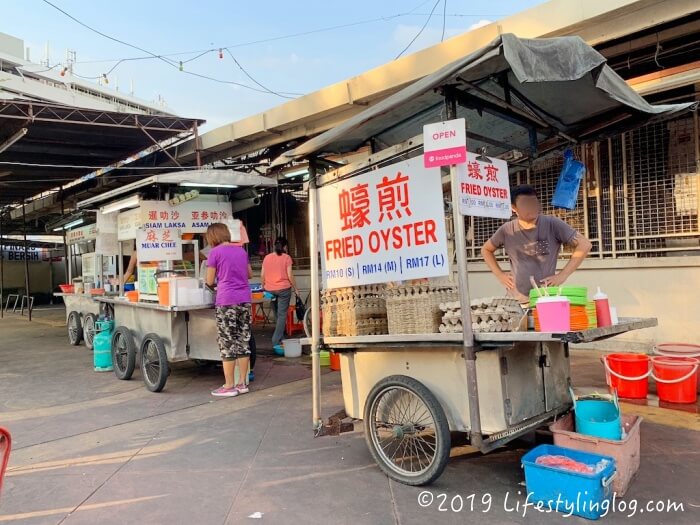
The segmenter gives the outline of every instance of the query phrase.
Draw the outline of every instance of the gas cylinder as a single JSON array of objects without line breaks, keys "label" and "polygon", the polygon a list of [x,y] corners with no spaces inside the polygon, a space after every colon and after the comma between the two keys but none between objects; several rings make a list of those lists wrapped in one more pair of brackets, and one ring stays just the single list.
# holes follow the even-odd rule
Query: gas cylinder
[{"label": "gas cylinder", "polygon": [[93,350],[94,370],[98,372],[103,372],[112,371],[111,340],[115,321],[102,319],[95,322],[95,335],[93,341]]}]

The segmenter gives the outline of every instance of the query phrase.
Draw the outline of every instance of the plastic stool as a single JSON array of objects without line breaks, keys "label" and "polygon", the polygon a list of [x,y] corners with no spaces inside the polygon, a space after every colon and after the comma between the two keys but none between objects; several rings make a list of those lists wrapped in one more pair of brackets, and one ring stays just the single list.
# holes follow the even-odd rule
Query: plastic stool
[{"label": "plastic stool", "polygon": [[0,427],[0,494],[1,494],[4,476],[7,466],[11,449],[11,437],[9,432],[4,428]]},{"label": "plastic stool", "polygon": [[286,322],[286,327],[285,332],[290,336],[297,332],[304,332],[304,328],[303,321],[295,321],[296,317],[296,306],[290,306],[288,310]]}]

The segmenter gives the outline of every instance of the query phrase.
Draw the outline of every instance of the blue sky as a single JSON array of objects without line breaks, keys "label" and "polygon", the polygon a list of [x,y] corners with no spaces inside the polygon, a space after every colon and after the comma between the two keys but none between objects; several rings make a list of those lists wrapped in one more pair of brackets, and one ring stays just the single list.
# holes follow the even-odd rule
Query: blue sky
[{"label": "blue sky", "polygon": [[[307,93],[358,74],[394,59],[418,32],[435,4],[435,0],[357,0],[350,2],[311,0],[297,1],[151,0],[110,2],[103,0],[50,0],[56,5],[85,23],[109,35],[157,54],[168,54],[230,46],[231,51],[244,68],[258,81],[272,90],[294,93]],[[136,96],[151,101],[163,96],[167,105],[182,116],[208,119],[207,129],[257,113],[285,101],[279,97],[187,75],[157,59],[123,62],[109,76],[109,87],[128,92],[132,79]],[[114,66],[116,59],[147,56],[141,52],[102,37],[82,27],[41,0],[0,0],[0,31],[24,39],[34,62],[44,59],[46,41],[50,43],[50,64],[65,62],[66,48],[77,52],[76,73],[85,77],[98,77]],[[493,21],[518,12],[540,2],[536,0],[497,0],[490,2],[447,0],[446,38],[458,34],[483,21]],[[254,85],[235,64],[227,52],[221,60],[216,51],[183,65],[186,70],[220,79]],[[443,0],[439,0],[435,13],[421,36],[413,43],[407,54],[439,42],[442,34]],[[379,18],[387,19],[303,36],[252,44],[245,43]],[[170,57],[176,61],[194,58],[195,53]]]}]

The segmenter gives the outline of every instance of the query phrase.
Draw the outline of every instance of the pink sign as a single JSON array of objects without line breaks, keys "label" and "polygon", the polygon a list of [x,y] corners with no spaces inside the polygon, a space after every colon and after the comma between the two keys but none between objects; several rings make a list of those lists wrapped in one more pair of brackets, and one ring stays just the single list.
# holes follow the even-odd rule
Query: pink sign
[{"label": "pink sign", "polygon": [[424,166],[428,168],[465,163],[467,158],[465,124],[465,118],[430,124],[424,126]]}]

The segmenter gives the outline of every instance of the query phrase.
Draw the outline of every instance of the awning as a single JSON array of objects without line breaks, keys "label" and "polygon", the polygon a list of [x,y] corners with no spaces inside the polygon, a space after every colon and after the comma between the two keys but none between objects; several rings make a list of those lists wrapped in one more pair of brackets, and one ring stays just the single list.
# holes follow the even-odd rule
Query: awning
[{"label": "awning", "polygon": [[79,208],[93,206],[126,195],[136,193],[139,189],[154,185],[177,186],[190,186],[194,189],[219,189],[234,193],[239,189],[269,187],[277,187],[277,180],[252,173],[246,173],[228,169],[200,169],[198,170],[188,170],[149,176],[138,181],[104,193],[78,203]]},{"label": "awning", "polygon": [[604,57],[577,36],[546,39],[522,39],[506,33],[487,46],[456,61],[423,78],[352,118],[275,159],[271,166],[279,166],[305,157],[353,151],[373,139],[379,150],[421,134],[424,123],[445,120],[444,95],[450,92],[459,104],[458,116],[467,118],[469,149],[487,146],[490,155],[498,155],[511,150],[520,150],[527,157],[533,157],[572,141],[589,141],[637,127],[651,121],[694,109],[697,104],[650,105],[608,66]]}]

